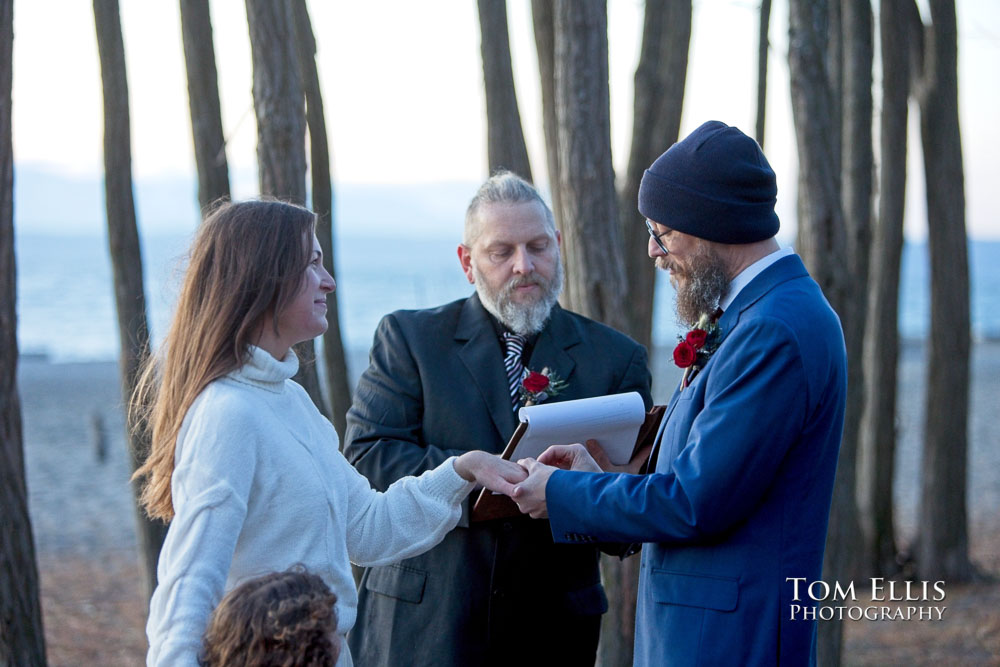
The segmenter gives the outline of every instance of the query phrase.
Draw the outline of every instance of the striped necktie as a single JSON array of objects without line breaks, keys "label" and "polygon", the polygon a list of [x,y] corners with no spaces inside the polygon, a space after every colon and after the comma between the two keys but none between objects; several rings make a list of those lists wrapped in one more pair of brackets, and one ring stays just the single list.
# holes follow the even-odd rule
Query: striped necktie
[{"label": "striped necktie", "polygon": [[523,372],[522,355],[526,340],[525,336],[508,332],[504,332],[503,336],[506,352],[504,360],[512,402],[512,408],[515,412],[520,404],[520,392],[521,380]]}]

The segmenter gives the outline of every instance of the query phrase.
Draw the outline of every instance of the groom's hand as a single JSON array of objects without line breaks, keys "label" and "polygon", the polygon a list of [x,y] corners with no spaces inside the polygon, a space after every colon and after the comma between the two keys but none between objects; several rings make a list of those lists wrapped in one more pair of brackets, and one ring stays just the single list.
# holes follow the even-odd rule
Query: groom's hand
[{"label": "groom's hand", "polygon": [[540,463],[533,458],[519,459],[518,464],[524,468],[528,474],[527,478],[516,485],[511,496],[522,512],[527,514],[533,518],[544,518],[548,516],[545,493],[545,489],[549,478],[556,468]]},{"label": "groom's hand", "polygon": [[[538,458],[538,462],[565,470],[592,472],[601,472],[605,470],[600,460],[602,460],[610,467],[610,461],[595,440],[588,440],[588,448],[578,443],[567,445],[554,445],[545,450]],[[589,450],[592,444],[596,452]]]}]

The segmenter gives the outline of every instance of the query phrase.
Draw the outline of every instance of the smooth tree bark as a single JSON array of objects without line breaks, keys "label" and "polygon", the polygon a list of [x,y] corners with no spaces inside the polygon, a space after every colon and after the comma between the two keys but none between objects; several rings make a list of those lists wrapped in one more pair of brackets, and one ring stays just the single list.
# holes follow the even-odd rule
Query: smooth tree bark
[{"label": "smooth tree bark", "polygon": [[16,269],[13,218],[12,81],[13,31],[13,0],[0,0],[0,481],[0,613],[0,665],[42,666],[46,664],[45,645],[39,595],[39,578],[28,506],[23,450],[21,410],[17,385],[18,350],[16,334]]},{"label": "smooth tree bark", "polygon": [[[306,201],[305,113],[304,94],[295,51],[293,22],[290,2],[266,0],[246,0],[253,70],[253,98],[258,131],[257,153],[260,190],[262,195],[301,205]],[[294,379],[304,387],[321,413],[327,416],[331,413],[323,396],[315,363],[315,346],[312,340],[294,346],[300,361],[299,369]]]},{"label": "smooth tree bark", "polygon": [[644,22],[639,60],[634,77],[634,106],[632,135],[628,163],[619,191],[619,218],[621,222],[627,284],[629,296],[627,302],[628,334],[650,349],[655,277],[655,268],[647,253],[649,235],[637,207],[639,185],[645,169],[678,138],[686,78],[692,19],[692,6],[690,0],[648,0],[645,5]]},{"label": "smooth tree bark", "polygon": [[828,84],[830,88],[832,105],[830,109],[834,146],[833,156],[835,160],[834,167],[838,180],[841,173],[841,133],[844,102],[844,51],[842,11],[842,4],[851,0],[819,0],[825,6],[827,15],[824,32],[825,40],[824,58]]},{"label": "smooth tree bark", "polygon": [[762,0],[759,12],[758,59],[757,100],[755,130],[755,138],[759,145],[763,148],[765,135],[766,99],[768,62],[769,48],[769,28],[771,9],[771,0]]},{"label": "smooth tree bark", "polygon": [[213,34],[208,0],[180,0],[181,26],[188,85],[189,105],[198,178],[198,197],[202,212],[208,211],[214,201],[230,198],[229,177],[221,115]]},{"label": "smooth tree bark", "polygon": [[[565,303],[570,309],[621,330],[626,327],[624,261],[611,156],[607,45],[607,16],[605,0],[557,0],[554,5],[554,73],[559,164],[569,167],[561,170],[559,183],[566,282],[569,288]],[[636,575],[634,563],[608,566],[606,559],[602,578],[608,588],[611,612],[604,620],[599,650],[601,663],[607,665],[630,664],[633,644]]]},{"label": "smooth tree bark", "polygon": [[559,163],[572,167],[561,170],[560,181],[566,280],[572,300],[567,303],[570,309],[623,331],[627,326],[623,302],[626,294],[621,237],[617,219],[618,213],[611,154],[606,0],[569,1],[557,0],[555,7],[555,70]]},{"label": "smooth tree bark", "polygon": [[[556,109],[555,70],[555,0],[531,0],[532,19],[540,79],[543,131],[545,139],[547,172],[552,210],[557,228],[563,230],[560,182],[561,169],[558,142],[558,123]],[[572,299],[570,294],[571,286],[565,285],[561,300],[568,304]],[[560,248],[563,264],[566,260],[565,245]]]},{"label": "smooth tree bark", "polygon": [[[317,213],[317,234],[323,253],[324,264],[330,275],[336,278],[334,256],[333,211],[334,198],[331,175],[329,146],[320,84],[316,62],[316,43],[305,0],[292,0],[292,12],[297,58],[306,100],[306,118],[310,141],[312,209]],[[351,404],[351,391],[339,317],[338,289],[328,295],[327,330],[322,337],[323,360],[332,409],[332,422],[342,442],[346,428],[346,413]]]},{"label": "smooth tree bark", "polygon": [[487,121],[488,168],[491,174],[503,169],[511,171],[531,182],[532,175],[520,117],[513,77],[508,30],[506,0],[478,0],[478,11],[481,34],[481,52],[485,89]]},{"label": "smooth tree bark", "polygon": [[976,574],[968,556],[967,509],[966,505],[971,334],[970,329],[970,286],[965,213],[964,173],[958,105],[957,48],[957,25],[954,0],[929,0],[931,23],[926,29],[923,69],[918,94],[926,189],[931,286],[931,313],[923,456],[916,553],[917,567],[921,578],[955,583],[971,579]]},{"label": "smooth tree bark", "polygon": [[859,438],[858,483],[857,493],[863,542],[862,577],[890,577],[897,572],[893,493],[898,358],[899,354],[898,316],[900,277],[904,222],[909,84],[910,70],[907,44],[913,37],[908,29],[907,10],[915,10],[912,0],[881,0],[879,20],[881,43],[882,83],[882,105],[880,123],[879,211],[873,226],[866,334],[863,349],[864,376],[866,397]]},{"label": "smooth tree bark", "polygon": [[[123,400],[127,404],[134,391],[140,368],[150,353],[143,279],[143,272],[132,185],[130,123],[126,67],[118,0],[93,0],[104,102],[104,153],[106,213],[120,343],[119,358],[120,376]],[[156,567],[167,526],[161,521],[149,519],[139,507],[140,482],[133,481],[132,488],[136,505],[136,518],[142,568],[147,602],[156,586]],[[149,448],[147,440],[129,429],[127,440],[132,471],[140,466]]]},{"label": "smooth tree bark", "polygon": [[[848,362],[847,399],[843,439],[841,444],[840,465],[851,468],[850,486],[841,490],[856,497],[859,430],[866,399],[863,358],[863,344],[865,333],[869,284],[868,280],[874,171],[872,77],[874,50],[873,18],[870,0],[841,0],[843,101],[841,112],[841,196],[846,235],[847,301],[842,316]],[[850,549],[857,555],[856,545],[860,539],[860,521],[855,500],[852,499],[854,517],[844,529],[855,531]],[[854,556],[849,577],[853,579],[857,577],[861,559]]]},{"label": "smooth tree bark", "polygon": [[[827,21],[829,9],[825,2],[810,0],[791,0],[790,8],[789,62],[793,116],[799,160],[799,199],[798,252],[843,322],[845,331],[851,326],[846,319],[850,315],[847,267],[847,236],[840,198],[837,119],[832,90],[826,68]],[[858,536],[855,490],[854,452],[842,450],[836,476],[827,539],[823,575],[824,582],[848,582],[853,573],[853,556]],[[826,621],[819,625],[818,657],[821,664],[836,665],[841,661],[842,621]],[[825,604],[839,604],[828,600]]]}]

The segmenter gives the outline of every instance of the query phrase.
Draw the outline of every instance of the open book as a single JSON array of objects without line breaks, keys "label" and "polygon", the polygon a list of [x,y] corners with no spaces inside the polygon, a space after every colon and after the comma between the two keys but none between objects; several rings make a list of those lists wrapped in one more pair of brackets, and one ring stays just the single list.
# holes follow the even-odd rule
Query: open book
[{"label": "open book", "polygon": [[[656,406],[647,414],[642,398],[637,392],[626,393],[524,407],[519,410],[520,423],[502,454],[503,458],[515,461],[528,457],[536,458],[551,445],[559,444],[582,443],[589,439],[597,440],[613,464],[624,465],[632,459],[633,455],[654,438],[663,412],[663,406]],[[474,505],[471,520],[478,521],[515,516],[520,513],[513,501],[506,497],[484,489]]]}]

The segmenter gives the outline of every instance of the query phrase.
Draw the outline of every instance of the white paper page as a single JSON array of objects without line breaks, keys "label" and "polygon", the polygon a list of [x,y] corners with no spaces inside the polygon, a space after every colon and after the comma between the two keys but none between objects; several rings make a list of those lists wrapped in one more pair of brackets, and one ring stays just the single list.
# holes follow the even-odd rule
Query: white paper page
[{"label": "white paper page", "polygon": [[546,404],[521,408],[519,412],[519,420],[529,425],[511,457],[513,461],[529,457],[536,458],[551,445],[558,444],[584,443],[589,439],[597,439],[613,464],[620,465],[628,463],[646,413],[642,397],[636,392],[620,394]]}]

